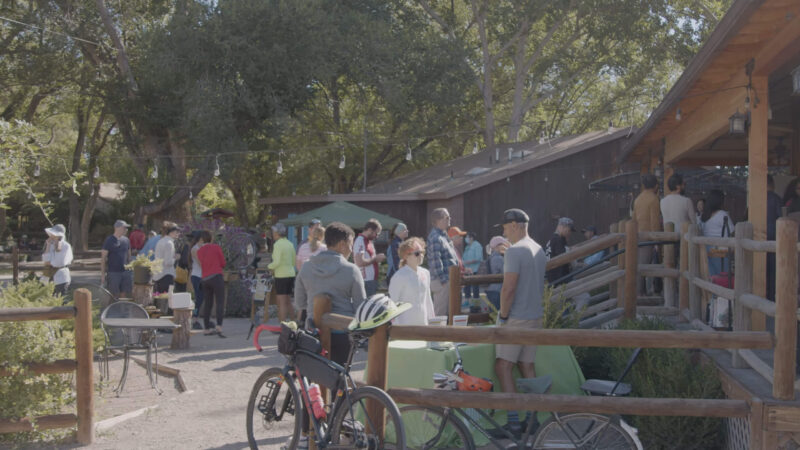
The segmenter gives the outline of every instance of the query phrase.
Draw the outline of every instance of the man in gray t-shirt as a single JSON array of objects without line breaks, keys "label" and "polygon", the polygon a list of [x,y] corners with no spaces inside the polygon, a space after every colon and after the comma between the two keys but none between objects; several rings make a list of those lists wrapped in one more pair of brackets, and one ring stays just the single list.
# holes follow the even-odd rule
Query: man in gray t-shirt
[{"label": "man in gray t-shirt", "polygon": [[[505,252],[504,272],[497,326],[507,326],[521,328],[540,328],[543,312],[542,303],[546,261],[546,257],[541,246],[528,236],[529,216],[521,209],[508,209],[503,216],[503,235],[513,244]],[[516,392],[512,371],[515,363],[524,378],[535,378],[534,365],[536,346],[497,344],[495,370],[501,385],[503,392],[512,393]],[[518,435],[522,429],[516,411],[508,411],[508,424],[506,430]]]}]

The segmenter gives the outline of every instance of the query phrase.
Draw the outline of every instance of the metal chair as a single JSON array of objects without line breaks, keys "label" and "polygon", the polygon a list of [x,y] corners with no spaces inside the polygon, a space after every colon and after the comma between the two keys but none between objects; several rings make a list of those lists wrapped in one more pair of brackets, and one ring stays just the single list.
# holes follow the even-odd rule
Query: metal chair
[{"label": "metal chair", "polygon": [[146,349],[146,368],[151,385],[157,392],[161,393],[157,386],[157,373],[154,381],[151,354],[155,353],[156,366],[158,365],[157,354],[157,344],[155,332],[133,328],[115,327],[107,327],[102,324],[103,319],[148,319],[149,315],[143,307],[135,302],[120,301],[111,304],[103,310],[100,318],[105,340],[103,354],[105,373],[108,374],[108,355],[111,350],[122,350],[124,359],[123,366],[123,372],[118,387],[114,390],[118,396],[122,392],[127,376],[131,349]]},{"label": "metal chair", "polygon": [[[119,300],[110,291],[99,285],[91,283],[71,283],[68,290],[64,293],[62,305],[66,306],[74,304],[74,295],[77,289],[86,289],[90,292],[92,301],[92,316],[93,326],[97,326],[100,322],[101,313],[106,307]],[[107,370],[107,364],[103,364],[102,358],[99,363],[101,380],[105,379],[108,375]]]}]

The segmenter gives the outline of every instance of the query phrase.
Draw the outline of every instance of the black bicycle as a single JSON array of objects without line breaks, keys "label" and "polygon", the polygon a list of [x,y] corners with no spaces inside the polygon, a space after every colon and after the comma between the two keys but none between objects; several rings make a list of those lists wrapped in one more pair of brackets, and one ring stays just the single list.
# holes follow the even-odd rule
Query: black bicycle
[{"label": "black bicycle", "polygon": [[[254,346],[262,352],[258,339],[261,332],[265,330],[280,333],[278,350],[287,357],[287,364],[281,368],[275,367],[268,369],[260,375],[252,390],[247,408],[246,427],[250,448],[277,448],[282,442],[287,450],[294,450],[306,435],[316,443],[317,448],[336,449],[405,449],[405,433],[399,409],[392,399],[383,390],[370,386],[357,387],[349,373],[353,357],[360,344],[370,337],[372,330],[350,332],[351,349],[344,367],[325,357],[318,337],[302,330],[294,330],[285,324],[270,326],[261,324],[255,331]],[[320,386],[329,389],[331,401],[326,401],[320,393]],[[376,420],[381,414],[384,418],[382,423]],[[372,415],[366,413],[370,407]]]}]

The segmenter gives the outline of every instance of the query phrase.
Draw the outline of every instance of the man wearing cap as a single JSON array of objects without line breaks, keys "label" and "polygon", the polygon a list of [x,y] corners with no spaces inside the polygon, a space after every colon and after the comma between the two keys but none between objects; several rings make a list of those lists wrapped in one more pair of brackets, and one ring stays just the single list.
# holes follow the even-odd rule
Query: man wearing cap
[{"label": "man wearing cap", "polygon": [[55,295],[64,295],[71,281],[70,272],[68,267],[73,260],[73,255],[71,245],[66,241],[65,236],[66,229],[63,224],[58,224],[45,230],[49,238],[45,242],[42,259],[46,266],[49,266],[53,271],[50,277],[55,285],[54,292]]},{"label": "man wearing cap", "polygon": [[292,309],[291,297],[294,291],[295,277],[295,266],[296,252],[293,244],[286,238],[287,232],[287,227],[281,223],[277,223],[271,227],[274,241],[272,256],[272,262],[268,265],[268,269],[272,271],[275,279],[275,285],[276,297],[278,304],[278,310],[279,320],[282,322],[293,316]]},{"label": "man wearing cap", "polygon": [[448,314],[449,306],[449,266],[458,265],[458,257],[452,242],[448,236],[447,231],[450,226],[450,216],[448,210],[444,208],[437,208],[432,211],[431,218],[433,226],[427,238],[428,262],[428,267],[431,277],[431,285],[435,314],[440,316]]},{"label": "man wearing cap", "polygon": [[[553,235],[547,244],[545,253],[548,260],[566,252],[567,239],[570,235],[572,231],[576,231],[574,227],[574,223],[572,219],[567,217],[561,217],[558,221],[557,227]],[[547,271],[546,279],[551,283],[569,274],[569,265],[567,264]]]},{"label": "man wearing cap", "polygon": [[[543,314],[543,298],[545,267],[547,259],[540,245],[528,236],[529,216],[521,209],[510,209],[504,212],[502,224],[504,235],[512,245],[505,251],[503,276],[497,325],[519,328],[540,328]],[[535,378],[535,360],[536,346],[497,344],[496,350],[495,370],[504,393],[516,393],[512,372],[514,365],[518,367],[523,378]],[[508,424],[503,428],[518,437],[522,430],[517,411],[508,411]],[[500,430],[495,431],[501,435]]]},{"label": "man wearing cap", "polygon": [[130,260],[130,243],[128,239],[125,235],[130,225],[123,220],[116,220],[114,224],[114,233],[106,238],[102,247],[101,254],[101,284],[106,284],[108,290],[117,298],[125,298],[129,297],[132,291],[132,272],[124,267]]}]

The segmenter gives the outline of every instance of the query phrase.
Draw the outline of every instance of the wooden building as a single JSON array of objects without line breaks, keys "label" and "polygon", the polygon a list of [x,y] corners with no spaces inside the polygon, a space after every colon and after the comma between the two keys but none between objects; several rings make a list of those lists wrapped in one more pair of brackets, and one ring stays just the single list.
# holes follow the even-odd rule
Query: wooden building
[{"label": "wooden building", "polygon": [[[366,192],[337,195],[277,197],[263,199],[261,203],[272,207],[272,213],[281,219],[293,214],[299,214],[334,201],[346,201],[403,220],[410,228],[412,235],[426,236],[430,228],[430,214],[434,208],[446,207],[451,214],[452,224],[477,233],[480,242],[486,243],[490,237],[503,231],[494,227],[505,209],[516,207],[525,210],[532,218],[531,235],[540,242],[547,241],[555,228],[557,219],[562,216],[572,217],[578,228],[589,225],[605,230],[622,216],[627,216],[632,197],[631,192],[590,192],[589,185],[592,181],[614,175],[618,170],[615,160],[621,157],[624,144],[635,129],[623,128],[558,138],[544,143],[530,142],[498,145],[495,152],[487,149],[371,186]],[[582,240],[583,236],[575,236],[575,240]]]}]

